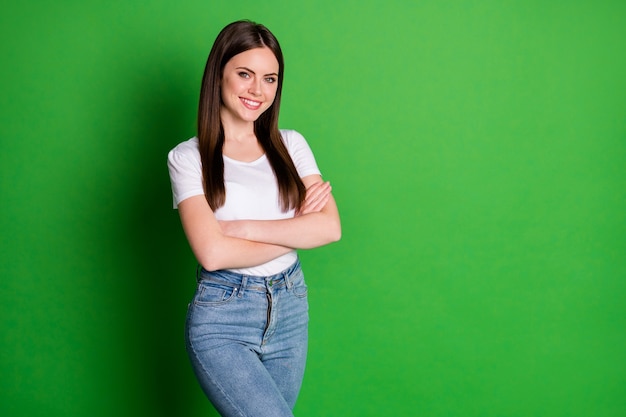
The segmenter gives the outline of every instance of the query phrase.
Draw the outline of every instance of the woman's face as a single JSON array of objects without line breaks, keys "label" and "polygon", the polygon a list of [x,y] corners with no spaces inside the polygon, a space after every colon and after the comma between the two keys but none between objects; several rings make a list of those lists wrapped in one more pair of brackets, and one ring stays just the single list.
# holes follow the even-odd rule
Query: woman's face
[{"label": "woman's face", "polygon": [[235,122],[255,122],[259,116],[271,106],[276,95],[278,84],[279,63],[271,50],[265,47],[248,50],[232,57],[224,67],[221,88],[222,106],[221,113],[222,123]]}]

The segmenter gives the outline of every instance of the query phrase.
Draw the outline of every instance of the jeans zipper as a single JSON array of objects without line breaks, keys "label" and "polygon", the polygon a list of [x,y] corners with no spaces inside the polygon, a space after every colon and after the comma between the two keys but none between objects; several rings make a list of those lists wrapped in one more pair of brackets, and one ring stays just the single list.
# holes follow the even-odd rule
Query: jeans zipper
[{"label": "jeans zipper", "polygon": [[272,309],[272,297],[270,292],[266,292],[266,297],[268,302],[267,311],[266,325],[264,331],[263,339],[262,344],[265,344],[265,337],[270,325]]}]

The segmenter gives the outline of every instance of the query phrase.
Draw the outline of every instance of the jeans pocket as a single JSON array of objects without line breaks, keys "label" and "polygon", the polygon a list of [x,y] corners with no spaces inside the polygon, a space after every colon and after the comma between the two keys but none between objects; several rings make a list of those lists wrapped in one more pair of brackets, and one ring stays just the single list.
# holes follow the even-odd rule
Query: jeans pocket
[{"label": "jeans pocket", "polygon": [[209,306],[222,305],[227,303],[234,299],[237,291],[237,287],[215,283],[208,281],[201,281],[198,286],[193,302],[195,305],[204,306]]},{"label": "jeans pocket", "polygon": [[299,298],[304,298],[307,296],[308,288],[305,282],[303,274],[301,272],[296,275],[292,281],[292,290],[294,295]]}]

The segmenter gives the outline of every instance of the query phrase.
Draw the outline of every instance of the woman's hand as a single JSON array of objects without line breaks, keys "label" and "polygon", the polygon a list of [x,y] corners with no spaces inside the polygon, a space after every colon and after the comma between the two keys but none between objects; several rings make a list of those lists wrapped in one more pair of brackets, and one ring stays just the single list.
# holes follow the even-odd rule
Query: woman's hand
[{"label": "woman's hand", "polygon": [[302,206],[298,212],[296,212],[295,217],[307,214],[321,211],[324,207],[330,198],[332,189],[329,182],[317,182],[310,186],[306,191],[305,201],[304,201]]},{"label": "woman's hand", "polygon": [[[294,215],[296,217],[311,213],[315,213],[322,210],[330,198],[332,189],[329,182],[317,182],[309,187],[306,192],[305,200],[300,210]],[[248,237],[246,233],[246,220],[238,220],[230,221],[220,220],[218,222],[224,234],[228,236],[243,239],[247,239]]]},{"label": "woman's hand", "polygon": [[320,174],[315,174],[302,178],[307,189],[306,194],[302,207],[294,217],[277,220],[245,220],[223,221],[217,222],[221,233],[225,236],[231,238],[238,238],[244,241],[258,242],[285,248],[302,249],[309,249],[325,245],[341,239],[341,227],[337,207],[331,192],[330,183],[322,181]]}]

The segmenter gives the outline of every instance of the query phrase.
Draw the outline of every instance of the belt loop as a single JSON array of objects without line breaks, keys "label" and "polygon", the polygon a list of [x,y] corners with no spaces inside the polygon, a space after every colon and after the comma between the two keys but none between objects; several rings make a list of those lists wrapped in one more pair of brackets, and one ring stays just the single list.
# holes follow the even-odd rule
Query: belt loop
[{"label": "belt loop", "polygon": [[245,274],[242,278],[241,285],[237,295],[239,298],[243,297],[245,287],[246,287],[248,278]]},{"label": "belt loop", "polygon": [[286,284],[286,286],[288,290],[291,290],[292,286],[291,274],[285,272],[284,277]]}]

